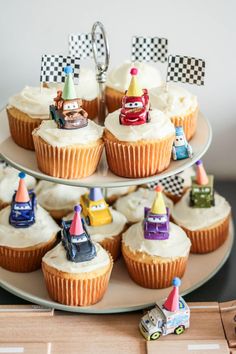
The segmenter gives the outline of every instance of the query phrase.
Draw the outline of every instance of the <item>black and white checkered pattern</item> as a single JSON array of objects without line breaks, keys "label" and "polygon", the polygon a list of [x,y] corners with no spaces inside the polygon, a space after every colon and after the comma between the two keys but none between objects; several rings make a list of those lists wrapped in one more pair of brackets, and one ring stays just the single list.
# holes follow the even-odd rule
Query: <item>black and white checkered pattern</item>
[{"label": "black and white checkered pattern", "polygon": [[132,61],[147,62],[151,61],[155,62],[159,61],[162,62],[166,62],[167,60],[168,48],[168,41],[166,38],[150,37],[134,36],[132,39],[132,44],[131,59]]},{"label": "black and white checkered pattern", "polygon": [[70,66],[73,68],[73,72],[74,84],[78,84],[79,80],[80,64],[80,58],[76,57],[67,56],[59,55],[50,55],[46,54],[42,56],[41,65],[41,69],[40,82],[65,82],[66,75],[65,74],[64,69],[66,66]]},{"label": "black and white checkered pattern", "polygon": [[[93,58],[92,39],[91,33],[86,34],[82,33],[78,34],[70,34],[69,37],[69,54],[72,56],[77,56],[83,59],[89,58]],[[96,33],[96,40],[98,58],[99,57],[105,56],[105,48],[104,41],[102,33]]]},{"label": "black and white checkered pattern", "polygon": [[167,79],[166,82],[171,81],[176,82],[180,81],[184,83],[187,83],[199,85],[204,85],[205,69],[205,61],[201,59],[197,59],[192,57],[183,56],[175,55],[177,56],[170,55],[168,58]]},{"label": "black and white checkered pattern", "polygon": [[148,184],[148,188],[153,190],[159,185],[160,185],[165,189],[163,190],[172,194],[172,195],[181,196],[183,192],[184,184],[184,179],[181,177],[177,175],[173,175],[173,176],[168,177],[155,182],[152,182]]}]

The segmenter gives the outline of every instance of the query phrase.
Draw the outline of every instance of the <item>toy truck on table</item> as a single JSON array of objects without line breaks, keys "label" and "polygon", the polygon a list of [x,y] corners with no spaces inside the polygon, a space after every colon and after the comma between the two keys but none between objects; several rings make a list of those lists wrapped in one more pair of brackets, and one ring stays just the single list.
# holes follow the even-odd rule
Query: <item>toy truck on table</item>
[{"label": "toy truck on table", "polygon": [[141,333],[146,340],[156,340],[162,335],[167,335],[173,333],[179,335],[183,333],[186,328],[189,328],[190,311],[188,306],[182,297],[179,297],[179,308],[176,312],[171,312],[165,309],[162,302],[157,302],[154,308],[147,312],[142,318],[140,322],[139,327]]}]

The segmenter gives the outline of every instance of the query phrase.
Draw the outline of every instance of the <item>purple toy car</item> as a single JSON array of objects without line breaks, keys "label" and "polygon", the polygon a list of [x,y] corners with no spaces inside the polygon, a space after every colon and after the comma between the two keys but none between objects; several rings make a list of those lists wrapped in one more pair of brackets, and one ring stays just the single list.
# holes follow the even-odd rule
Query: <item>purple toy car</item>
[{"label": "purple toy car", "polygon": [[144,212],[144,237],[145,239],[156,240],[164,240],[169,238],[169,221],[170,215],[169,208],[166,208],[167,213],[165,214],[154,214],[152,213],[150,208],[145,207]]}]

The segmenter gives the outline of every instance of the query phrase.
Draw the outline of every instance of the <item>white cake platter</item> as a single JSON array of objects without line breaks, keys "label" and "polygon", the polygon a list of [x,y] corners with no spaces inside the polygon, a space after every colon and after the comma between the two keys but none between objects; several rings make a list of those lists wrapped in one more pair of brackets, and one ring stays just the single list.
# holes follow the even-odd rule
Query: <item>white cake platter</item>
[{"label": "white cake platter", "polygon": [[24,149],[15,144],[10,135],[8,124],[6,111],[2,110],[0,113],[0,155],[11,165],[19,170],[21,170],[37,178],[63,184],[75,186],[96,187],[112,187],[138,185],[148,183],[181,172],[192,165],[203,156],[211,143],[212,135],[211,127],[207,119],[200,113],[199,116],[196,134],[191,140],[191,145],[193,149],[194,155],[192,159],[188,159],[176,161],[172,161],[168,169],[158,175],[145,178],[141,178],[133,179],[120,177],[113,174],[108,168],[105,155],[104,153],[97,170],[92,176],[86,178],[74,180],[57,178],[49,176],[43,173],[38,169],[35,154],[35,152]]},{"label": "white cake platter", "polygon": [[[102,301],[94,305],[87,307],[82,307],[68,306],[60,304],[51,300],[48,295],[41,270],[29,273],[16,273],[8,271],[0,267],[0,286],[17,296],[36,304],[48,307],[66,311],[82,313],[90,313],[94,314],[99,313],[117,313],[133,311],[151,306],[158,300],[162,300],[169,294],[170,288],[157,290],[143,288],[135,283],[130,279],[125,267],[123,260],[119,259],[115,264],[112,273],[108,289]],[[182,295],[188,294],[205,283],[216,274],[223,265],[229,256],[233,243],[234,235],[232,219],[231,221],[229,235],[225,243],[220,248],[213,252],[201,255],[191,254],[190,255],[185,274],[182,279],[181,290]]]}]

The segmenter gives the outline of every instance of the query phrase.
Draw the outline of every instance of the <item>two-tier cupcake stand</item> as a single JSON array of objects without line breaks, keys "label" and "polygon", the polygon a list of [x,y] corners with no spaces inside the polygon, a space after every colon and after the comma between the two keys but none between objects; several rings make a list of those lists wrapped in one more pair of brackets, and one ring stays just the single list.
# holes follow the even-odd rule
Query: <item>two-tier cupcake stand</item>
[{"label": "two-tier cupcake stand", "polygon": [[[143,288],[139,286],[130,279],[122,259],[119,259],[114,266],[108,289],[102,301],[90,307],[80,307],[66,306],[55,302],[50,299],[47,292],[41,270],[30,273],[16,273],[0,268],[0,286],[12,293],[24,299],[37,304],[62,310],[75,312],[94,313],[112,313],[132,311],[146,307],[153,304],[158,300],[165,298],[169,292],[169,289],[164,289],[156,290]],[[211,142],[212,137],[212,133],[210,125],[207,119],[200,113],[196,133],[191,142],[194,153],[193,159],[172,161],[168,169],[156,176],[139,179],[133,179],[123,178],[115,175],[108,169],[105,156],[103,156],[95,174],[87,178],[76,180],[69,180],[52,177],[44,174],[38,169],[34,152],[22,148],[15,144],[10,135],[8,125],[6,113],[4,109],[0,114],[0,153],[5,161],[10,165],[39,179],[44,179],[49,181],[73,186],[92,187],[119,187],[124,186],[139,185],[152,182],[175,174],[184,170],[192,165],[205,154]],[[224,244],[218,249],[212,253],[200,255],[194,254],[190,254],[186,272],[182,280],[181,290],[183,295],[188,293],[199,287],[213,277],[216,273],[223,265],[229,256],[233,242],[233,227],[231,222],[229,236]]]}]

